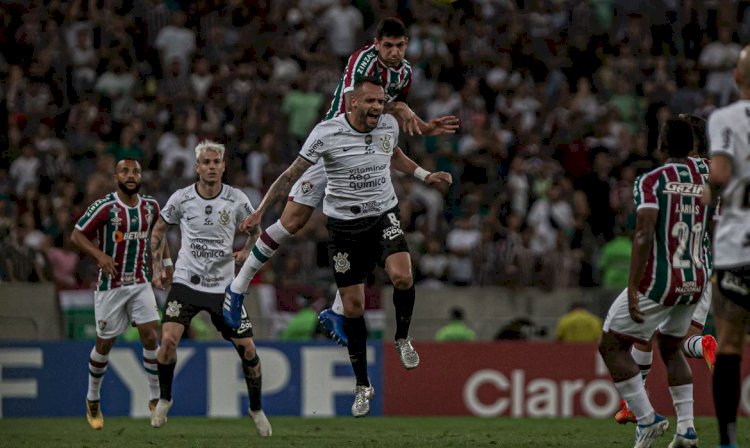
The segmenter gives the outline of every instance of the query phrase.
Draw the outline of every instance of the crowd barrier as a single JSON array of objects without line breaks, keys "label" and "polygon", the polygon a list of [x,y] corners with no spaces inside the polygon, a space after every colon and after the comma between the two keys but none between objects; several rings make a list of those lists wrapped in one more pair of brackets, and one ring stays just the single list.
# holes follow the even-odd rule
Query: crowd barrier
[{"label": "crowd barrier", "polygon": [[[372,415],[390,415],[513,417],[555,417],[584,416],[607,419],[617,410],[619,398],[594,344],[567,344],[547,342],[511,342],[443,343],[416,341],[422,362],[416,370],[405,371],[391,342],[375,343],[368,346],[369,375],[376,391]],[[0,343],[0,410],[2,417],[83,416],[87,382],[87,364],[92,342],[70,341],[66,342]],[[264,409],[270,415],[321,417],[350,415],[354,383],[347,351],[327,340],[307,343],[284,343],[258,342],[258,349],[263,368]],[[240,362],[234,350],[228,343],[184,341],[179,348],[174,387],[174,406],[170,414],[218,417],[236,417],[246,414],[248,403]],[[141,364],[141,347],[137,344],[118,343],[112,351],[102,388],[102,405],[106,416],[147,416],[148,384]],[[667,415],[674,414],[666,384],[665,373],[657,353],[648,383],[649,395],[657,411]],[[690,360],[694,375],[696,415],[712,415],[710,375],[703,360]],[[740,413],[750,416],[750,353],[745,353]]]}]

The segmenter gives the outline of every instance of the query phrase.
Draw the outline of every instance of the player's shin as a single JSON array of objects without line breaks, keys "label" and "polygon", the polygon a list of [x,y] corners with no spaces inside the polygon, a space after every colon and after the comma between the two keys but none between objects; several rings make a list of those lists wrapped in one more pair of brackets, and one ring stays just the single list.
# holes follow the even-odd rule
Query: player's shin
[{"label": "player's shin", "polygon": [[404,290],[394,289],[393,294],[393,301],[395,309],[396,321],[396,327],[395,340],[404,339],[408,337],[409,331],[415,300],[415,288],[413,284],[410,288]]},{"label": "player's shin", "polygon": [[715,410],[719,426],[720,445],[737,445],[736,434],[736,429],[737,411],[741,394],[740,379],[740,372],[741,356],[734,354],[719,354],[717,357],[713,377],[713,390]]},{"label": "player's shin", "polygon": [[151,350],[143,348],[142,352],[143,356],[143,366],[148,380],[150,392],[150,400],[157,400],[160,394],[159,383],[159,377],[157,361],[157,349]]},{"label": "player's shin", "polygon": [[158,372],[160,393],[159,398],[169,401],[172,399],[172,386],[176,362],[165,364],[158,362]]},{"label": "player's shin", "polygon": [[690,428],[694,428],[693,395],[693,384],[691,383],[674,386],[670,386],[669,389],[676,413],[677,426],[676,431],[677,434],[685,434]]},{"label": "player's shin", "polygon": [[104,355],[97,352],[95,347],[90,351],[89,364],[88,387],[87,400],[92,401],[98,401],[100,398],[100,393],[101,383],[108,366],[108,355]]},{"label": "player's shin", "polygon": [[266,262],[274,255],[281,245],[285,243],[292,236],[278,220],[264,231],[263,231],[253,247],[247,259],[231,284],[231,290],[236,293],[246,294],[250,281]]},{"label": "player's shin", "polygon": [[242,367],[248,392],[249,400],[249,407],[251,411],[258,411],[262,409],[261,399],[262,377],[260,366],[260,361],[257,354],[250,360],[242,359]]},{"label": "player's shin", "polygon": [[355,318],[345,318],[345,331],[348,337],[348,350],[350,359],[356,379],[357,386],[370,386],[367,371],[367,364],[366,347],[367,331],[364,316],[360,316]]}]

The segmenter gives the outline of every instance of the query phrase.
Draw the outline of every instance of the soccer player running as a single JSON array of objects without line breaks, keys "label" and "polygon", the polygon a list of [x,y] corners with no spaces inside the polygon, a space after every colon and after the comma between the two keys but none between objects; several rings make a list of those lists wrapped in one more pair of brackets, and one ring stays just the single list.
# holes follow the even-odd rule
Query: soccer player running
[{"label": "soccer player running", "polygon": [[718,353],[714,369],[713,384],[714,405],[718,422],[721,447],[737,447],[737,412],[741,395],[740,372],[742,356],[745,346],[745,331],[750,320],[750,144],[748,137],[750,130],[750,47],[745,47],[741,52],[733,75],[740,91],[740,99],[734,103],[716,110],[709,118],[708,126],[712,167],[709,179],[710,188],[704,190],[704,204],[712,204],[721,197],[721,216],[714,235],[715,267],[717,278],[717,288],[713,302],[713,309],[718,341]]},{"label": "soccer player running", "polygon": [[262,409],[261,400],[261,366],[253,339],[252,325],[244,308],[241,309],[241,322],[236,329],[228,327],[222,316],[223,291],[225,285],[234,274],[235,262],[240,263],[246,258],[250,247],[257,236],[257,226],[252,228],[245,249],[233,254],[233,243],[236,231],[243,219],[252,213],[253,208],[245,193],[220,181],[225,170],[224,145],[205,140],[195,147],[197,182],[172,194],[154,227],[151,238],[151,251],[157,255],[166,244],[166,232],[169,225],[179,225],[181,233],[181,246],[175,268],[173,282],[162,321],[162,338],[157,357],[160,388],[160,398],[151,419],[151,426],[158,428],[166,424],[168,412],[172,405],[172,387],[179,341],[195,315],[202,310],[209,312],[213,324],[224,338],[232,342],[240,357],[249,397],[249,414],[255,424],[257,433],[263,437],[271,436],[272,428]]},{"label": "soccer player running", "polygon": [[[376,264],[383,264],[393,286],[397,318],[397,332],[407,334],[414,302],[414,293],[411,260],[407,243],[400,225],[398,203],[390,176],[391,158],[403,170],[417,175],[424,170],[405,156],[397,145],[399,130],[396,118],[384,112],[385,94],[379,77],[361,77],[354,84],[350,112],[319,123],[311,132],[295,161],[271,186],[249,221],[254,226],[266,210],[287,196],[294,183],[303,173],[322,159],[328,179],[323,207],[329,233],[328,253],[333,267],[335,280],[344,304],[344,330],[348,338],[348,352],[356,379],[355,398],[352,408],[353,417],[362,417],[368,414],[374,393],[367,374],[366,340],[367,332],[364,316],[364,280]],[[417,367],[419,360],[409,341],[401,360],[407,368]],[[451,183],[450,173],[438,172],[427,175],[431,182]]]},{"label": "soccer player running", "polygon": [[143,366],[149,382],[150,394],[149,408],[153,413],[159,394],[159,386],[156,364],[159,316],[155,296],[151,286],[152,272],[149,263],[148,238],[159,216],[159,204],[152,197],[139,194],[141,183],[141,166],[136,160],[126,159],[117,162],[115,168],[116,190],[91,204],[84,215],[77,222],[71,236],[72,242],[85,253],[93,257],[99,266],[94,308],[96,323],[96,342],[90,353],[89,360],[88,390],[86,400],[87,421],[94,430],[102,429],[104,422],[100,404],[100,387],[108,365],[108,357],[117,337],[128,329],[132,321],[136,325],[143,347]]},{"label": "soccer player running", "polygon": [[[373,43],[360,49],[351,55],[325,118],[327,120],[343,114],[347,109],[355,82],[364,76],[374,76],[380,79],[385,91],[386,102],[384,112],[395,115],[401,127],[409,134],[437,135],[455,132],[458,127],[458,119],[453,116],[446,116],[424,122],[404,102],[412,82],[412,70],[404,56],[408,41],[404,24],[398,18],[386,18],[379,23]],[[261,268],[277,251],[279,247],[285,243],[308,222],[314,210],[323,199],[327,181],[326,173],[322,163],[317,163],[302,176],[293,186],[281,217],[264,231],[236,278],[226,289],[228,301],[232,294],[243,294],[247,292],[249,282]],[[347,346],[347,334],[343,331],[344,307],[338,291],[332,308],[321,311],[319,319],[334,339],[343,346]],[[406,336],[397,332],[398,347],[408,350]],[[417,171],[420,180],[426,181],[427,171]]]},{"label": "soccer player running", "polygon": [[[711,334],[702,335],[711,304],[712,287],[708,286],[704,291],[691,319],[691,324],[682,344],[682,350],[686,357],[691,358],[704,359],[708,367],[712,371],[714,366],[717,346],[715,338]],[[680,114],[678,118],[690,124],[693,130],[694,144],[690,157],[694,157],[699,160],[707,158],[708,146],[705,128],[706,123],[704,119],[695,115]],[[636,341],[631,350],[631,355],[638,365],[644,382],[645,383],[649,375],[653,359],[653,341],[644,344]],[[623,401],[620,408],[614,417],[618,424],[637,423],[636,418],[633,412],[627,408],[627,404]],[[708,266],[709,278],[713,268],[712,258],[710,248],[710,236],[707,232],[704,243],[707,247]],[[664,138],[664,132],[660,137]]]},{"label": "soccer player running", "polygon": [[689,124],[681,120],[669,120],[664,129],[667,159],[665,164],[639,177],[635,182],[634,195],[637,207],[637,222],[630,267],[628,286],[613,302],[604,323],[599,349],[621,396],[637,417],[635,448],[647,448],[668,429],[668,421],[655,413],[646,393],[639,368],[629,351],[634,341],[647,343],[655,334],[659,349],[666,366],[670,393],[676,410],[677,426],[670,448],[699,446],[694,426],[692,373],[681,348],[683,339],[691,324],[692,316],[705,288],[709,286],[709,255],[704,239],[713,210],[700,204],[700,197],[710,168],[701,160],[688,157],[693,147],[693,134]]}]

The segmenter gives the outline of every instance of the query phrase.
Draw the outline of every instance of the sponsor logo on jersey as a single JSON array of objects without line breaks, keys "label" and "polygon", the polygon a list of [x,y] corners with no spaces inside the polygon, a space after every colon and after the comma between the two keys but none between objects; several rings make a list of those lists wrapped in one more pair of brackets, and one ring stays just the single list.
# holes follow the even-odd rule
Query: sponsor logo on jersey
[{"label": "sponsor logo on jersey", "polygon": [[136,281],[136,277],[135,273],[131,272],[127,272],[122,274],[122,283],[123,285],[130,284],[134,284]]},{"label": "sponsor logo on jersey", "polygon": [[182,304],[181,304],[176,301],[171,301],[167,303],[167,307],[165,312],[167,316],[175,318],[179,316],[181,312]]},{"label": "sponsor logo on jersey", "polygon": [[386,134],[380,138],[383,152],[388,153],[390,153],[392,149],[391,146],[390,138],[390,134]]},{"label": "sponsor logo on jersey", "polygon": [[97,323],[97,327],[98,327],[100,331],[105,329],[107,325],[107,321],[105,320],[98,320]]},{"label": "sponsor logo on jersey", "polygon": [[391,224],[383,230],[383,239],[392,240],[401,235],[403,235],[403,231],[401,228],[400,221],[395,213],[388,213],[387,216]]},{"label": "sponsor logo on jersey", "polygon": [[188,221],[188,222],[197,217],[195,216],[188,216],[190,217],[186,217],[186,221]]},{"label": "sponsor logo on jersey", "polygon": [[121,218],[119,216],[115,216],[110,219],[110,223],[114,226],[119,226],[122,222]]},{"label": "sponsor logo on jersey", "polygon": [[128,232],[114,231],[112,237],[114,242],[119,242],[131,240],[137,240],[146,239],[148,235],[148,231],[140,231]]},{"label": "sponsor logo on jersey", "polygon": [[703,286],[694,281],[686,281],[681,285],[676,287],[675,290],[678,294],[690,294],[701,293],[703,290]]},{"label": "sponsor logo on jersey", "polygon": [[702,196],[703,190],[703,185],[701,185],[690,183],[672,182],[668,182],[665,186],[664,192],[667,194],[675,194],[698,197]]},{"label": "sponsor logo on jersey", "polygon": [[365,144],[370,145],[372,142],[372,135],[369,134],[365,136]]},{"label": "sponsor logo on jersey", "polygon": [[219,218],[219,223],[222,225],[226,226],[230,221],[230,212],[227,210],[222,210],[218,212],[220,217]]},{"label": "sponsor logo on jersey", "polygon": [[338,136],[346,134],[350,134],[351,132],[350,130],[342,127],[343,128],[339,128],[338,130],[334,132],[334,136]]},{"label": "sponsor logo on jersey", "polygon": [[333,257],[335,272],[342,273],[346,273],[350,268],[350,262],[348,259],[349,253],[343,253],[339,252]]},{"label": "sponsor logo on jersey", "polygon": [[191,241],[190,248],[190,252],[193,257],[198,258],[207,258],[211,259],[224,257],[225,253],[223,249],[215,249],[211,247],[206,243],[199,240]]},{"label": "sponsor logo on jersey", "polygon": [[308,181],[304,181],[301,185],[301,190],[303,194],[306,194],[313,190],[313,185],[312,183]]},{"label": "sponsor logo on jersey", "polygon": [[720,286],[724,289],[746,296],[750,294],[750,290],[748,290],[748,286],[743,282],[743,279],[735,275],[731,272],[728,271],[723,274]]},{"label": "sponsor logo on jersey", "polygon": [[211,205],[207,205],[205,208],[205,213],[206,215],[210,215],[213,211],[213,209]]},{"label": "sponsor logo on jersey", "polygon": [[350,181],[349,185],[352,190],[358,191],[364,189],[370,189],[379,187],[387,182],[385,177],[380,177],[375,179],[371,179],[369,174],[364,175],[357,175],[356,178],[362,178],[362,180]]},{"label": "sponsor logo on jersey", "polygon": [[173,204],[172,204],[164,211],[164,215],[168,218],[171,218],[173,213],[175,209],[175,205]]}]

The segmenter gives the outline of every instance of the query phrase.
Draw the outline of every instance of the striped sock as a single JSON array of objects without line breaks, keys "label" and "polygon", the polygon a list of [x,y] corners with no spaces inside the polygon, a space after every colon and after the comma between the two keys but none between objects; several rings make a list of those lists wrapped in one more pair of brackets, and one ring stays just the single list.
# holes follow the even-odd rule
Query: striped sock
[{"label": "striped sock", "polygon": [[702,340],[702,336],[696,335],[685,339],[683,342],[683,349],[684,353],[687,357],[694,358],[703,358]]},{"label": "striped sock", "polygon": [[283,226],[278,219],[276,222],[263,231],[253,247],[247,259],[243,265],[240,271],[231,284],[231,291],[244,294],[247,291],[250,281],[261,268],[292,235]]},{"label": "striped sock", "polygon": [[100,398],[100,389],[102,380],[108,365],[108,355],[104,355],[97,352],[95,347],[90,351],[89,364],[88,386],[87,399],[90,401],[98,401]]},{"label": "striped sock", "polygon": [[144,347],[142,351],[143,357],[143,366],[148,380],[150,392],[150,399],[158,399],[160,394],[159,383],[157,360],[157,349],[149,350]]},{"label": "striped sock", "polygon": [[642,351],[637,348],[634,345],[631,349],[631,355],[638,366],[640,370],[642,379],[644,383],[645,383],[650,371],[652,365],[653,355],[653,351]]}]

